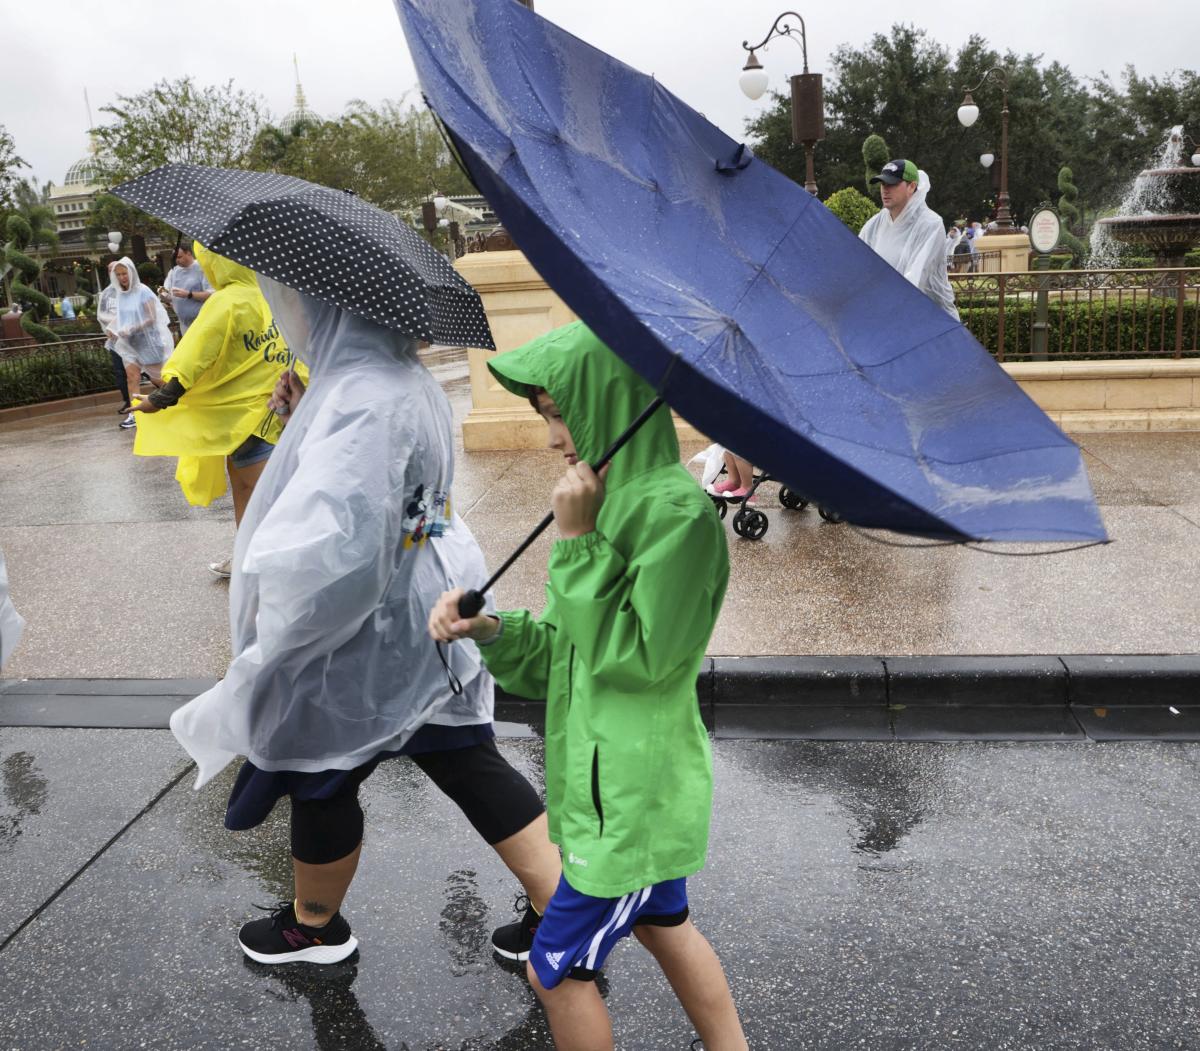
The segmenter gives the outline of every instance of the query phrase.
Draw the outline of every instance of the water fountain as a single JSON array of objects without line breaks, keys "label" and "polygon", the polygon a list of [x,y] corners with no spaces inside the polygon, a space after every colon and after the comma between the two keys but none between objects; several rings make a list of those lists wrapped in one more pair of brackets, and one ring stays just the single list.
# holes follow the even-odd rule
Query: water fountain
[{"label": "water fountain", "polygon": [[1151,167],[1139,173],[1115,216],[1098,220],[1093,235],[1091,266],[1111,267],[1117,243],[1143,247],[1154,253],[1159,267],[1182,267],[1184,254],[1200,243],[1200,165],[1200,145],[1192,156],[1193,167],[1184,166],[1185,138],[1182,125],[1171,128]]}]

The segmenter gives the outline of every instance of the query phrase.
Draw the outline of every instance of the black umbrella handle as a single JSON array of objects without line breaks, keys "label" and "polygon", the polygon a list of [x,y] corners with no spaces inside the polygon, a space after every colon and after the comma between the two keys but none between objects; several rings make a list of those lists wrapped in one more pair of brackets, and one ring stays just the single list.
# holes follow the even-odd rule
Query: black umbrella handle
[{"label": "black umbrella handle", "polygon": [[[484,606],[484,596],[519,558],[549,526],[554,521],[554,514],[550,511],[480,589],[467,591],[459,600],[459,614],[464,619],[469,619],[478,615]],[[663,397],[658,396],[649,404],[592,467],[597,473],[606,466],[619,451],[664,403]]]}]

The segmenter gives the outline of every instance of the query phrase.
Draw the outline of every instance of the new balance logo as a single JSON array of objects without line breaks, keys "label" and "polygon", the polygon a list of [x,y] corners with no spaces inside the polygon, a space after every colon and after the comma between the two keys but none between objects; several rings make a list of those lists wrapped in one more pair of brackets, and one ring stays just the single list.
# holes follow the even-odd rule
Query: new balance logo
[{"label": "new balance logo", "polygon": [[554,970],[558,972],[562,960],[565,954],[565,951],[561,952],[553,953],[546,953],[545,956],[547,961]]},{"label": "new balance logo", "polygon": [[284,929],[281,934],[293,949],[305,948],[313,943],[298,929]]}]

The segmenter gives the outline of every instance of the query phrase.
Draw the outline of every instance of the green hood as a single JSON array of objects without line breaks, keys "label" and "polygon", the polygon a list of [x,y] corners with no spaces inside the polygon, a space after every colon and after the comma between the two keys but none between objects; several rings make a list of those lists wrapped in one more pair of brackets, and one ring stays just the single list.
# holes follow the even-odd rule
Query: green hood
[{"label": "green hood", "polygon": [[[594,464],[656,396],[652,388],[579,321],[563,326],[517,349],[497,355],[487,365],[504,388],[521,397],[528,397],[543,388],[558,406],[581,459]],[[679,449],[671,414],[665,410],[655,413],[615,458],[605,482],[609,491],[650,470],[679,461]]]}]

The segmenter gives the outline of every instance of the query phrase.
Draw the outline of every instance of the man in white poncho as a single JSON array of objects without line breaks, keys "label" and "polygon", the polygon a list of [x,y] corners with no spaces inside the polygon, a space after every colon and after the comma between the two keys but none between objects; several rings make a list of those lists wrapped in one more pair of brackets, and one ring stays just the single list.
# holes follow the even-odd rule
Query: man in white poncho
[{"label": "man in white poncho", "polygon": [[438,383],[418,360],[415,340],[261,277],[260,284],[286,342],[311,370],[307,393],[292,374],[284,373],[273,400],[290,420],[247,506],[236,537],[230,598],[233,660],[223,681],[173,714],[171,729],[199,766],[197,788],[238,755],[247,755],[228,804],[225,826],[236,831],[259,824],[283,795],[290,795],[295,900],[242,928],[238,939],[246,955],[262,963],[335,962],[351,954],[357,943],[339,909],[357,867],[364,825],[357,788],[382,759],[408,754],[453,800],[524,885],[536,908],[544,908],[560,877],[560,861],[547,836],[544,808],[532,786],[497,752],[492,724],[493,684],[472,644],[441,652],[425,633],[427,611],[446,588],[475,586],[487,576],[477,543],[450,505],[453,466],[452,411]]},{"label": "man in white poncho", "polygon": [[913,284],[957,321],[959,317],[947,273],[945,250],[945,227],[941,217],[928,207],[926,200],[930,187],[929,177],[910,160],[890,160],[870,182],[880,186],[883,209],[866,222],[859,233],[859,237]]}]

